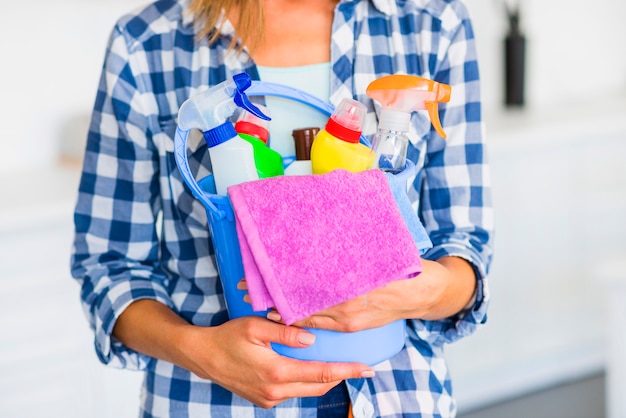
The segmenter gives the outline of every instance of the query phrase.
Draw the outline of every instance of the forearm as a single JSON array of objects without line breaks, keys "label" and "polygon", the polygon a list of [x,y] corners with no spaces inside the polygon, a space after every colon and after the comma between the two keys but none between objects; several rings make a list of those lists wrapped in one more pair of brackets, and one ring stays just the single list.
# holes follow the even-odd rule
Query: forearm
[{"label": "forearm", "polygon": [[460,312],[470,303],[476,287],[476,279],[475,274],[470,264],[462,258],[450,256],[446,256],[434,261],[422,260],[423,268],[419,275],[411,279],[399,280],[371,292],[367,296],[367,308],[376,310],[382,318],[387,318],[385,322],[404,319],[441,320],[452,316]]},{"label": "forearm", "polygon": [[190,371],[202,378],[216,380],[215,370],[219,367],[219,362],[216,358],[223,346],[229,346],[220,341],[218,327],[201,327],[190,324],[174,312],[170,307],[151,299],[141,299],[128,306],[118,319],[113,330],[113,336],[129,348],[148,356],[169,362]]},{"label": "forearm", "polygon": [[179,365],[188,368],[184,347],[187,335],[193,330],[194,326],[189,324],[167,306],[152,299],[140,299],[127,307],[117,320],[112,335],[126,346],[143,354]]},{"label": "forearm", "polygon": [[[328,329],[345,332],[353,332],[385,325],[393,321],[405,319],[440,320],[451,317],[464,309],[472,300],[477,281],[473,268],[467,261],[459,257],[447,256],[434,261],[423,260],[423,272],[414,278],[394,281],[367,294],[332,307],[300,321],[295,325],[306,327]],[[268,317],[273,320],[280,321],[280,316],[274,310]]]},{"label": "forearm", "polygon": [[407,313],[406,317],[413,319],[438,320],[450,317],[465,309],[471,302],[476,289],[477,283],[475,272],[469,262],[459,257],[447,256],[434,261],[423,261],[425,271],[414,279],[413,287],[416,291],[412,311]]}]

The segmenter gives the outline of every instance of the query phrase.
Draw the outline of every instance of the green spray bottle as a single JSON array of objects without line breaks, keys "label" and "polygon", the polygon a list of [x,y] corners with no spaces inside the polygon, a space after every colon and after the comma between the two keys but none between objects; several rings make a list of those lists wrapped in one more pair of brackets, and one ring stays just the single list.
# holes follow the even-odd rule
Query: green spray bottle
[{"label": "green spray bottle", "polygon": [[[234,126],[235,130],[240,137],[250,143],[253,147],[255,164],[259,178],[265,178],[278,176],[284,174],[284,169],[282,157],[279,153],[268,146],[269,136],[269,121],[260,118],[247,110],[243,110]],[[269,109],[261,104],[255,104],[264,115],[271,116]]]}]

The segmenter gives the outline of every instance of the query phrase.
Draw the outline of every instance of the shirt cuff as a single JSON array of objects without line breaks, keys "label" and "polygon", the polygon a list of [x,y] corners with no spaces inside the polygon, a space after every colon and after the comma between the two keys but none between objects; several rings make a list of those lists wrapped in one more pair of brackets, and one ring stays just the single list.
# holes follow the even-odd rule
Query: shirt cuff
[{"label": "shirt cuff", "polygon": [[476,254],[464,247],[453,245],[446,244],[435,247],[423,257],[433,260],[446,256],[454,256],[462,258],[469,262],[474,270],[476,278],[476,289],[473,303],[459,313],[448,318],[434,321],[416,319],[409,321],[409,327],[413,328],[418,338],[436,345],[441,345],[454,342],[464,337],[472,334],[479,328],[486,323],[489,300],[489,287],[486,275],[486,264]]},{"label": "shirt cuff", "polygon": [[173,308],[173,303],[165,288],[146,278],[134,278],[127,281],[114,282],[104,291],[94,309],[95,327],[95,347],[98,358],[102,363],[114,367],[135,370],[145,370],[153,358],[137,352],[125,346],[121,342],[111,335],[116,322],[119,317],[130,304],[141,299],[148,299],[155,300]]}]

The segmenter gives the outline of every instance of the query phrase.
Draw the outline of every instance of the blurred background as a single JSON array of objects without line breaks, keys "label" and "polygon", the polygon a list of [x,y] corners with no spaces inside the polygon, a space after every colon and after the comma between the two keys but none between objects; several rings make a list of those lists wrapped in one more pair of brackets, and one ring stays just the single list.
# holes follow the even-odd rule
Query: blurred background
[{"label": "blurred background", "polygon": [[[520,9],[520,29],[525,40],[524,105],[505,106],[504,40],[509,30],[504,0],[465,0],[473,18],[478,47],[497,227],[495,257],[490,276],[492,300],[488,325],[474,335],[450,346],[447,350],[461,417],[626,417],[626,405],[615,393],[626,393],[626,364],[620,356],[626,349],[626,205],[626,55],[622,44],[626,41],[626,4],[621,0],[522,0],[508,3],[509,10]],[[69,254],[72,236],[72,213],[87,122],[94,98],[108,34],[118,16],[146,1],[142,0],[32,0],[28,2],[0,1],[0,127],[0,286],[0,417],[136,417],[141,374],[105,368],[98,363],[92,348],[92,337],[79,305],[78,287],[69,276]]]}]

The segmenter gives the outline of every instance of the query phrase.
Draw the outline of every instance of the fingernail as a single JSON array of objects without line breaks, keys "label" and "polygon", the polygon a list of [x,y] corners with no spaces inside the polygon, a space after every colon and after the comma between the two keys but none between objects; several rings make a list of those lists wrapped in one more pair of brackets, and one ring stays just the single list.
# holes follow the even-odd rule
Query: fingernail
[{"label": "fingernail", "polygon": [[298,334],[298,340],[301,344],[310,345],[314,343],[315,339],[315,335],[306,332],[302,332]]},{"label": "fingernail", "polygon": [[364,378],[371,378],[375,376],[375,371],[371,370],[366,370],[361,373],[361,377]]},{"label": "fingernail", "polygon": [[267,319],[274,321],[281,321],[282,317],[281,316],[278,312],[274,311],[270,311],[267,315]]}]

